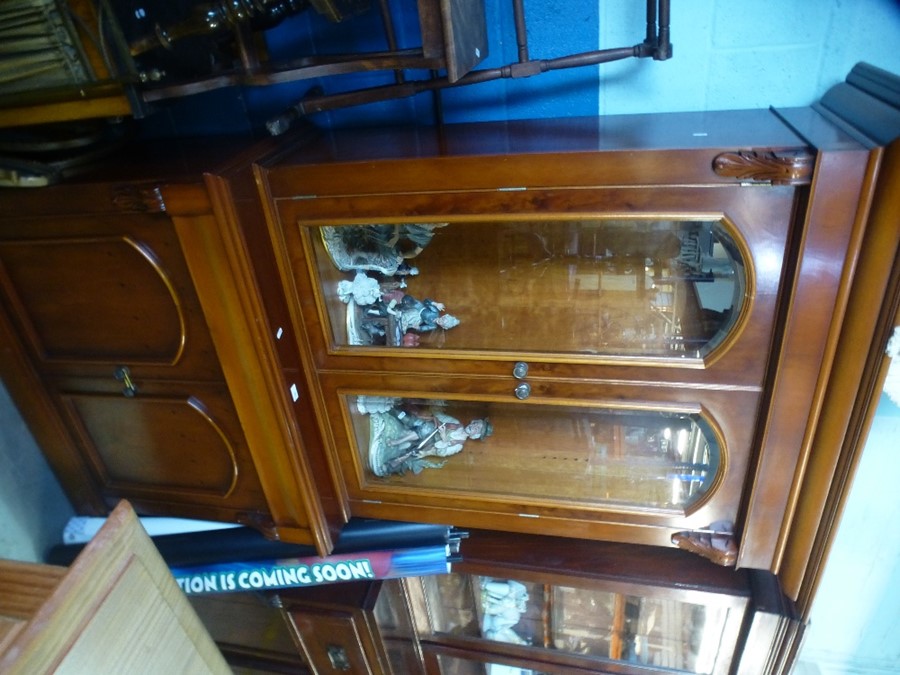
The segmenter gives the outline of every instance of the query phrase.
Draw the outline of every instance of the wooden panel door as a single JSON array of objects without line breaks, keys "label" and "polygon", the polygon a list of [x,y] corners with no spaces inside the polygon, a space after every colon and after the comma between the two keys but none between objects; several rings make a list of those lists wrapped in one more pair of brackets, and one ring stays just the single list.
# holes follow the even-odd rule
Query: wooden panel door
[{"label": "wooden panel door", "polygon": [[123,214],[114,218],[81,217],[30,219],[4,226],[0,243],[4,296],[34,358],[47,373],[75,373],[105,378],[113,377],[116,365],[128,366],[140,376],[202,380],[221,379],[221,373],[205,322],[171,226],[165,215]]},{"label": "wooden panel door", "polygon": [[266,502],[197,297],[171,221],[165,213],[123,213],[22,218],[4,222],[0,228],[0,298],[23,351],[42,380],[66,430],[68,447],[44,447],[50,461],[57,466],[63,484],[88,483],[108,508],[125,496],[144,512],[227,519],[253,519],[252,514],[266,512]]},{"label": "wooden panel door", "polygon": [[125,496],[142,507],[153,510],[153,503],[181,504],[182,509],[199,514],[207,511],[213,518],[217,508],[227,508],[234,516],[243,517],[257,510],[265,502],[233,404],[224,383],[169,384],[164,382],[136,380],[137,394],[129,398],[120,391],[94,388],[65,388],[56,394],[88,468],[99,482],[105,500],[110,504]]}]

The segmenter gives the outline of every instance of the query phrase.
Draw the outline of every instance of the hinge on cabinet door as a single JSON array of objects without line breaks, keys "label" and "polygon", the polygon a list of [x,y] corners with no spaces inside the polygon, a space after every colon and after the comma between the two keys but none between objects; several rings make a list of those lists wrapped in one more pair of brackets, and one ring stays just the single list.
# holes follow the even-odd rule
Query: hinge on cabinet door
[{"label": "hinge on cabinet door", "polygon": [[760,184],[765,185],[805,185],[811,182],[815,155],[806,149],[792,150],[754,149],[721,153],[714,158],[712,168],[718,176],[736,178],[744,185]]},{"label": "hinge on cabinet door", "polygon": [[735,565],[737,557],[737,546],[734,535],[734,525],[729,521],[717,521],[702,529],[684,531],[673,534],[671,538],[672,543],[679,548],[699,555],[719,565],[730,567]]}]

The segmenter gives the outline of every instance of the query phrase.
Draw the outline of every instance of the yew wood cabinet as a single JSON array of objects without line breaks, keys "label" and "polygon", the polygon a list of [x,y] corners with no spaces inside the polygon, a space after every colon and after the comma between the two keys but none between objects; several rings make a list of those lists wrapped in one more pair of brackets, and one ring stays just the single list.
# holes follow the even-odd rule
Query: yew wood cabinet
[{"label": "yew wood cabinet", "polygon": [[457,526],[688,548],[724,564],[776,570],[790,529],[797,473],[803,470],[818,406],[859,232],[858,206],[868,186],[869,149],[808,111],[761,110],[474,124],[432,129],[346,131],[302,139],[255,163],[273,249],[334,485],[349,516],[451,523]]},{"label": "yew wood cabinet", "polygon": [[816,528],[798,538],[793,514],[817,511],[827,494],[810,507],[799,493],[807,466],[829,456],[813,445],[867,224],[878,159],[874,148],[818,111],[807,108],[485,123],[428,128],[322,131],[303,127],[288,137],[256,143],[223,140],[132,149],[91,173],[50,188],[0,192],[0,367],[6,385],[79,511],[103,512],[124,496],[141,512],[243,521],[282,539],[315,545],[324,555],[350,516],[437,523],[478,529],[689,549],[725,565],[779,571],[789,541],[794,569],[805,566]]}]

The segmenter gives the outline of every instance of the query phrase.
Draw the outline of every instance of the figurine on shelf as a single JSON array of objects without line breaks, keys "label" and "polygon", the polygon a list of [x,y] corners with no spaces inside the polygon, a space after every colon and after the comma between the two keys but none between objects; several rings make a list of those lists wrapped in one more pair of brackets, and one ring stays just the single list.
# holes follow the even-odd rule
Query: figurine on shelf
[{"label": "figurine on shelf", "polygon": [[348,305],[352,301],[357,305],[366,306],[371,305],[380,300],[382,294],[379,282],[375,279],[368,276],[363,272],[357,272],[352,281],[344,280],[340,281],[337,286],[337,291],[339,299]]},{"label": "figurine on shelf", "polygon": [[428,299],[419,300],[410,295],[399,292],[392,292],[382,296],[382,300],[387,302],[386,311],[399,319],[401,334],[411,331],[426,332],[440,328],[446,330],[459,325],[460,321],[454,316],[444,313],[445,304]]},{"label": "figurine on shelf", "polygon": [[360,413],[364,414],[383,413],[388,412],[400,404],[401,399],[392,397],[363,395],[357,396],[357,408]]},{"label": "figurine on shelf", "polygon": [[518,644],[529,644],[522,638],[513,629],[527,609],[528,596],[527,589],[522,583],[513,580],[501,581],[487,578],[482,581],[481,596],[481,602],[483,614],[482,625],[482,632],[485,638],[497,641]]},{"label": "figurine on shelf", "polygon": [[418,333],[442,329],[447,330],[459,325],[460,321],[455,317],[444,312],[445,305],[430,299],[420,300],[402,291],[403,284],[393,282],[382,283],[359,270],[353,280],[343,280],[337,283],[337,297],[348,305],[347,314],[348,338],[351,345],[372,344],[412,347],[419,345]]},{"label": "figurine on shelf", "polygon": [[446,458],[461,452],[468,439],[481,440],[492,434],[492,427],[488,419],[475,419],[464,425],[457,419],[439,410],[418,411],[412,408],[395,408],[387,412],[378,412],[370,415],[370,443],[369,450],[370,468],[376,475],[381,476],[411,472],[417,474],[426,468],[440,468],[445,463],[430,461],[429,457]]},{"label": "figurine on shelf", "polygon": [[421,253],[434,236],[434,230],[447,224],[409,224],[326,226],[321,228],[323,241],[326,249],[333,262],[340,270],[347,271],[359,270],[379,272],[386,276],[415,274],[419,271],[405,262]]}]

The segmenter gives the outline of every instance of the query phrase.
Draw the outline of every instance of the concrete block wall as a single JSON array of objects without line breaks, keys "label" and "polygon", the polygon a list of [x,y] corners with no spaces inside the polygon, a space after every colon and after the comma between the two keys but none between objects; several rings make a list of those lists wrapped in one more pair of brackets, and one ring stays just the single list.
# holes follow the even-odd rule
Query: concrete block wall
[{"label": "concrete block wall", "polygon": [[[624,114],[649,111],[680,111],[805,106],[814,101],[832,85],[841,82],[856,62],[865,61],[891,72],[900,73],[900,3],[895,0],[699,0],[671,0],[671,24],[674,58],[665,62],[621,62],[600,66],[599,114]],[[616,44],[643,15],[643,2],[612,2],[600,0],[600,44]]]}]

